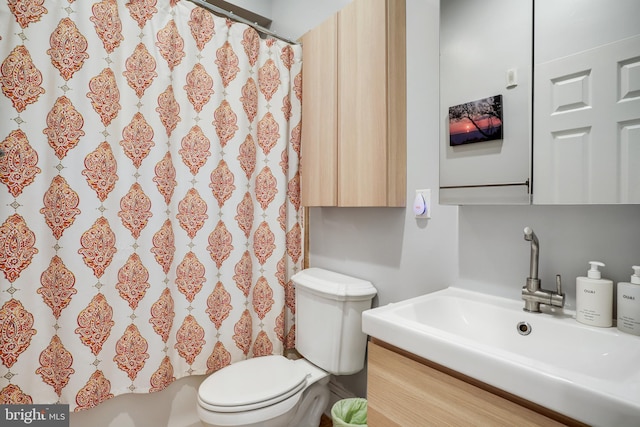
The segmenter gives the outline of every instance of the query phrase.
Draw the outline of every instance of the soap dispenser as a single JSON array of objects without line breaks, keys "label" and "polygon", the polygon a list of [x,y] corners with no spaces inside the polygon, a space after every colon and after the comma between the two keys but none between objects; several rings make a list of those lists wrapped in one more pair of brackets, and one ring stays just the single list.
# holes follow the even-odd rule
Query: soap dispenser
[{"label": "soap dispenser", "polygon": [[630,282],[622,282],[618,283],[617,292],[617,328],[621,331],[640,336],[640,266],[632,266],[634,273],[631,277]]},{"label": "soap dispenser", "polygon": [[613,314],[613,281],[601,278],[601,273],[598,268],[606,266],[602,262],[594,261],[590,261],[591,268],[589,270],[586,277],[577,277],[576,282],[576,320],[587,325],[602,327],[611,327]]}]

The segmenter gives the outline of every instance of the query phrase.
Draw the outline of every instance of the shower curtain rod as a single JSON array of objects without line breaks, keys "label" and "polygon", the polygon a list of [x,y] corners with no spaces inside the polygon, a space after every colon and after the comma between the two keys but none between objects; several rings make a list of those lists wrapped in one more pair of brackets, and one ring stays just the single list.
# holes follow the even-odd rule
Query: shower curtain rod
[{"label": "shower curtain rod", "polygon": [[212,13],[216,14],[220,14],[226,17],[231,19],[248,25],[254,28],[259,32],[267,35],[281,40],[289,43],[298,45],[301,42],[294,41],[285,37],[281,36],[274,32],[261,26],[256,23],[252,22],[237,15],[232,12],[211,4],[203,0],[188,0],[193,3],[207,10]]}]

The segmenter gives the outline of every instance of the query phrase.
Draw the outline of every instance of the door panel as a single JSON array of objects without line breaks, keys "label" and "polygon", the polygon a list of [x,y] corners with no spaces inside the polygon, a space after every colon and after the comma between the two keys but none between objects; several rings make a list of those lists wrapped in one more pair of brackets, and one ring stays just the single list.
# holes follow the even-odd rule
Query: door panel
[{"label": "door panel", "polygon": [[534,107],[534,204],[640,203],[640,175],[639,171],[640,155],[640,36],[636,36],[542,64],[534,66],[534,85],[536,92]]}]

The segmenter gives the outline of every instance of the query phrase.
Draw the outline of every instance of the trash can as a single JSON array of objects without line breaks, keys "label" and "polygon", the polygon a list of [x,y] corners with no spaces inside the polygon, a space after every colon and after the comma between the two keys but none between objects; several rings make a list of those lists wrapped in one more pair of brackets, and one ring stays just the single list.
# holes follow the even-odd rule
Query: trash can
[{"label": "trash can", "polygon": [[367,427],[367,400],[363,398],[350,398],[341,400],[335,403],[332,408],[331,413],[334,427],[341,427],[362,426]]}]

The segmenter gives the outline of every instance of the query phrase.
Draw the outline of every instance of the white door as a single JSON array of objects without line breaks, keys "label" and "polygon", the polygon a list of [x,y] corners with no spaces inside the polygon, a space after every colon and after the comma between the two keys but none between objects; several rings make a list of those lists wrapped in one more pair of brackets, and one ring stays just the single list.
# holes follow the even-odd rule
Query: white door
[{"label": "white door", "polygon": [[640,203],[640,36],[636,36],[534,66],[533,199],[535,204],[581,204]]}]

